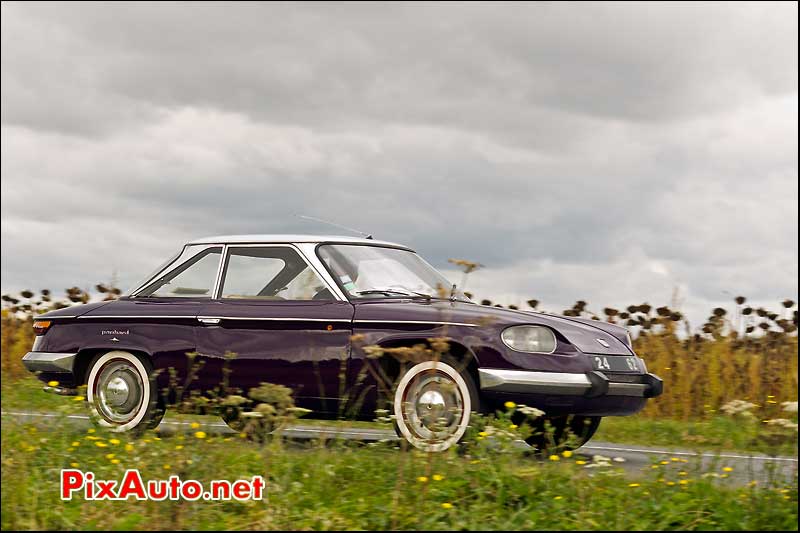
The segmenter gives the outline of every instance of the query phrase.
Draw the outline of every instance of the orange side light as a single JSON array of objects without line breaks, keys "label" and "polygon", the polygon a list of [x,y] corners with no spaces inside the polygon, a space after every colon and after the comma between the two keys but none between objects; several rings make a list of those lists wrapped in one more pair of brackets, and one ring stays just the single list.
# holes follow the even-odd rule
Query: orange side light
[{"label": "orange side light", "polygon": [[35,335],[39,336],[45,334],[50,327],[52,322],[48,320],[38,320],[33,322],[33,328]]}]

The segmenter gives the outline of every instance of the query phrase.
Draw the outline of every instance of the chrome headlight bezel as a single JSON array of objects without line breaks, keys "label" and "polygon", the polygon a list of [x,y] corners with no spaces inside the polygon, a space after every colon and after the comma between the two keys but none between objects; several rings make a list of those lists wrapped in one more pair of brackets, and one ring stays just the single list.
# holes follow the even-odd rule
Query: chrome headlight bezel
[{"label": "chrome headlight bezel", "polygon": [[[537,325],[516,325],[505,328],[501,334],[501,339],[505,346],[514,351],[522,353],[549,354],[554,353],[557,347],[557,339],[553,330],[545,326]],[[540,349],[533,349],[535,344],[539,347],[545,339],[553,344],[549,351]],[[527,339],[515,338],[511,336],[520,334],[529,336]],[[532,334],[536,339],[531,338]],[[526,349],[525,343],[528,344]]]}]

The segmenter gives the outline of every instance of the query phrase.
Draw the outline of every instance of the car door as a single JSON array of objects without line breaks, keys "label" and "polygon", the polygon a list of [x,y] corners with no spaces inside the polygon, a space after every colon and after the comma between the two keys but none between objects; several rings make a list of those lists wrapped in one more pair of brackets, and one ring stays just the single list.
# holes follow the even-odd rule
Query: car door
[{"label": "car door", "polygon": [[346,376],[352,330],[353,306],[337,296],[293,245],[230,245],[226,247],[218,297],[204,307],[198,317],[197,344],[199,355],[218,364],[228,354],[234,354],[230,362],[230,385],[246,390],[263,382],[280,384],[293,388],[296,404],[317,411],[336,412],[339,407],[340,378]]},{"label": "car door", "polygon": [[[114,348],[136,350],[145,349],[152,355],[154,364],[159,373],[159,388],[169,386],[170,369],[176,371],[180,382],[184,384],[190,368],[190,359],[186,356],[196,350],[196,336],[197,316],[213,297],[223,255],[224,245],[187,245],[181,254],[145,285],[128,298],[123,298],[101,308],[86,318],[97,324],[97,330],[101,337],[100,341],[113,342]],[[195,387],[204,387],[200,381],[190,384]]]}]

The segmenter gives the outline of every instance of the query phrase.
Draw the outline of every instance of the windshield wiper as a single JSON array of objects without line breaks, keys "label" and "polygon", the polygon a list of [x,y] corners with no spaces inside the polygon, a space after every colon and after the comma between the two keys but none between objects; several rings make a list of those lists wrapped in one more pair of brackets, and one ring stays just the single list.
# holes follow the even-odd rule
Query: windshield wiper
[{"label": "windshield wiper", "polygon": [[398,294],[403,296],[414,297],[421,297],[429,300],[433,297],[427,294],[409,290],[405,289],[382,288],[380,289],[370,289],[366,290],[356,291],[356,294],[360,295],[371,294],[385,294],[389,295],[394,294]]}]

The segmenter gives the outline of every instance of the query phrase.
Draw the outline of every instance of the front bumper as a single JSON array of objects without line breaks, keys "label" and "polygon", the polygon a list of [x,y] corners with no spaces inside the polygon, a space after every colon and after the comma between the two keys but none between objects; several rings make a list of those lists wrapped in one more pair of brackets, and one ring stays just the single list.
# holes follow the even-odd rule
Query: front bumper
[{"label": "front bumper", "polygon": [[44,352],[33,351],[28,353],[23,357],[22,361],[27,370],[31,372],[37,372],[63,374],[71,374],[73,369],[76,353],[66,353]]},{"label": "front bumper", "polygon": [[651,398],[661,395],[663,391],[663,381],[655,374],[626,374],[625,379],[616,380],[599,371],[592,371],[584,374],[497,369],[478,369],[481,390],[496,392],[510,393],[576,396],[586,398],[596,398],[606,396],[616,396],[642,398]]}]

